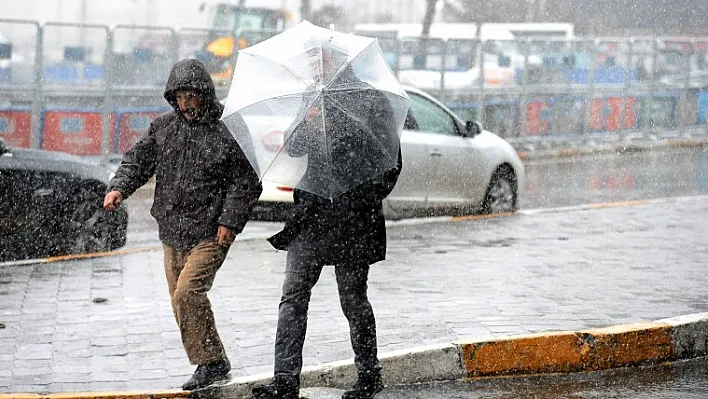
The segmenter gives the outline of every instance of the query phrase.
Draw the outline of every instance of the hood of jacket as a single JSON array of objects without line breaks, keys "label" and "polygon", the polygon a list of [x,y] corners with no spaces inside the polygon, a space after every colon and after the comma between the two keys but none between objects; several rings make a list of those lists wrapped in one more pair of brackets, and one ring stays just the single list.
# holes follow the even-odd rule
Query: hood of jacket
[{"label": "hood of jacket", "polygon": [[164,93],[164,97],[177,113],[181,113],[178,106],[176,98],[176,92],[182,90],[191,90],[200,93],[203,97],[204,116],[209,116],[213,119],[218,119],[223,111],[223,106],[219,103],[212,78],[204,65],[199,61],[195,59],[185,59],[176,63],[172,68],[167,81]]}]

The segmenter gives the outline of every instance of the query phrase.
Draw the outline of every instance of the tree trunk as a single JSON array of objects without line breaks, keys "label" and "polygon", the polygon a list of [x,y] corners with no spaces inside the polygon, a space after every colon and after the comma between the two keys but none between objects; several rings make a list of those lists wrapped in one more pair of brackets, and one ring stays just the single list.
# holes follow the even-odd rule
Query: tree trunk
[{"label": "tree trunk", "polygon": [[301,0],[301,5],[300,10],[301,16],[301,20],[308,20],[308,22],[311,18],[311,5],[310,0]]}]

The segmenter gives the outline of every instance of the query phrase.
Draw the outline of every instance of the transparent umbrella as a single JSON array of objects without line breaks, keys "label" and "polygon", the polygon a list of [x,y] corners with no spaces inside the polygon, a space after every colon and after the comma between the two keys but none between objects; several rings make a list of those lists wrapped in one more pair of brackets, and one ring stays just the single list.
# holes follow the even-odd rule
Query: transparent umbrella
[{"label": "transparent umbrella", "polygon": [[300,189],[322,197],[332,199],[396,167],[399,154],[400,136],[410,100],[386,62],[377,39],[336,32],[304,22],[265,41],[240,51],[222,118],[245,151],[247,156],[263,181]]}]

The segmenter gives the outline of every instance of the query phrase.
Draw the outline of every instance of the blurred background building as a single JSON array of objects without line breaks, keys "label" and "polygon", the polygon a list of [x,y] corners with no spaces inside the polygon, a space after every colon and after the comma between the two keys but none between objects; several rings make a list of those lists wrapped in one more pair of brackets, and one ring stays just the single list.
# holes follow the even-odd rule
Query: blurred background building
[{"label": "blurred background building", "polygon": [[3,18],[46,21],[95,23],[108,25],[123,24],[155,25],[181,27],[210,27],[213,11],[218,3],[256,7],[281,8],[291,13],[294,21],[300,21],[303,9],[311,21],[316,19],[345,26],[360,22],[378,22],[419,23],[423,21],[427,1],[436,1],[436,22],[565,22],[574,24],[578,35],[635,35],[692,34],[703,35],[708,33],[708,0],[698,0],[475,0],[122,0],[116,1],[94,0],[27,0],[3,5]]},{"label": "blurred background building", "polygon": [[[300,19],[300,11],[303,4],[302,0],[248,0],[244,1],[214,0],[123,0],[116,1],[90,0],[56,0],[49,2],[45,0],[28,0],[3,7],[3,18],[16,19],[29,19],[42,21],[95,23],[108,25],[123,24],[204,27],[210,27],[210,13],[218,3],[224,3],[236,5],[241,4],[250,7],[281,8],[291,13],[295,19]],[[353,21],[372,22],[378,19],[393,18],[395,22],[421,22],[425,8],[425,0],[309,0],[310,12],[333,10],[342,11],[342,18]]]}]

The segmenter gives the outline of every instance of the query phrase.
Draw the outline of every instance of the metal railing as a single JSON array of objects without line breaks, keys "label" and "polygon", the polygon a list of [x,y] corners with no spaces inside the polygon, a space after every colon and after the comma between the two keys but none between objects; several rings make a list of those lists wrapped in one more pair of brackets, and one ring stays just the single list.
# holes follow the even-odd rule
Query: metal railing
[{"label": "metal railing", "polygon": [[[503,137],[586,136],[601,132],[647,132],[705,124],[708,117],[708,38],[633,37],[629,38],[586,38],[571,40],[499,40],[407,38],[379,40],[387,61],[402,83],[417,86],[437,97],[464,118],[477,120]],[[0,43],[0,137],[8,137],[17,144],[37,148],[47,148],[47,121],[43,118],[48,110],[65,110],[77,113],[87,112],[100,114],[100,155],[115,153],[122,131],[117,116],[127,110],[145,113],[168,108],[162,95],[170,67],[179,59],[191,57],[201,59],[213,71],[220,97],[227,93],[230,69],[235,63],[237,51],[217,57],[205,47],[219,37],[231,37],[234,48],[256,43],[274,35],[276,31],[241,30],[235,31],[131,25],[105,26],[0,19],[0,29],[9,39],[10,43]],[[12,136],[18,129],[13,112],[30,113],[30,125],[22,139]],[[77,124],[67,123],[67,131]],[[67,151],[73,151],[69,140]]]}]

